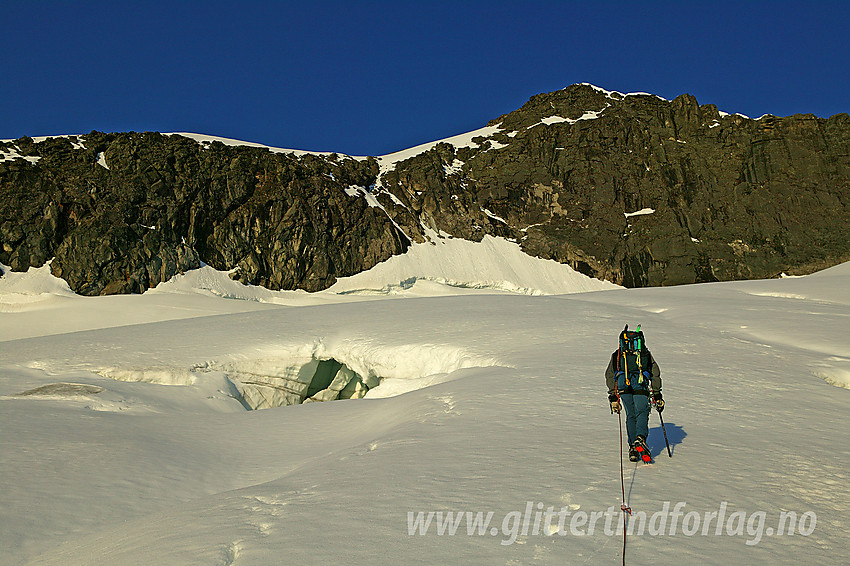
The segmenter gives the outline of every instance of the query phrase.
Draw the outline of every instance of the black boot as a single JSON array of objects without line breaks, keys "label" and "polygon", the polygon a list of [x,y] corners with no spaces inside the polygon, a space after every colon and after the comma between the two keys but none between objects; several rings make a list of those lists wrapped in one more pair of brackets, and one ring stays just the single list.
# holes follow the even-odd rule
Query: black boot
[{"label": "black boot", "polygon": [[639,458],[638,453],[634,445],[629,449],[629,460],[632,462],[637,462]]},{"label": "black boot", "polygon": [[647,445],[646,444],[644,435],[638,435],[634,443],[633,448],[636,452],[638,454],[638,458],[646,462],[651,462],[651,454]]}]

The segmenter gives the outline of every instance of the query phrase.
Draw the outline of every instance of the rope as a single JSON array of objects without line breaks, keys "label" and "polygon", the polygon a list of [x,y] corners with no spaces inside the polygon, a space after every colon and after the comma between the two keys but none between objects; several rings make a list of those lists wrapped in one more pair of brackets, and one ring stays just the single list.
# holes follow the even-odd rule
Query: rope
[{"label": "rope", "polygon": [[615,393],[620,404],[620,412],[618,412],[620,443],[620,464],[621,482],[622,500],[621,509],[624,513],[623,546],[623,566],[625,566],[627,523],[627,518],[631,513],[631,509],[626,503],[624,480],[623,449],[623,432],[622,411],[623,409],[618,390],[615,385]]}]

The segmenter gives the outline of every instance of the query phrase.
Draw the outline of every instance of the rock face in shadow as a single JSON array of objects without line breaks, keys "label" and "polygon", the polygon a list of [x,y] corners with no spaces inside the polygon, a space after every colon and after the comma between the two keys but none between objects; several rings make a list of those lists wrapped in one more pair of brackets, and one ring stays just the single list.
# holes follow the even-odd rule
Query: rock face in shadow
[{"label": "rock face in shadow", "polygon": [[241,281],[277,289],[320,290],[405,250],[411,241],[424,241],[429,229],[478,242],[486,234],[516,239],[528,254],[566,263],[586,274],[628,286],[653,286],[809,273],[850,259],[850,116],[844,113],[825,119],[809,115],[751,118],[725,114],[684,94],[670,102],[651,95],[623,95],[575,84],[561,91],[535,96],[519,110],[490,121],[498,130],[465,146],[443,143],[381,171],[377,160],[334,155],[297,155],[152,133],[91,134],[39,142],[26,138],[0,144],[0,262],[20,271],[52,259],[51,270],[80,294],[138,293],[204,261]]},{"label": "rock face in shadow", "polygon": [[534,97],[520,109],[490,122],[502,131],[478,141],[478,148],[456,148],[445,144],[399,164],[382,182],[430,224],[457,237],[479,240],[485,232],[516,238],[528,254],[567,263],[586,274],[627,286],[654,286],[808,273],[850,259],[850,123],[847,113],[824,119],[805,114],[782,118],[767,115],[757,120],[720,113],[714,105],[700,105],[693,96],[683,95],[670,102],[651,95],[619,95],[583,84]]},{"label": "rock face in shadow", "polygon": [[0,183],[2,219],[0,226],[0,261],[19,271],[52,259],[53,274],[66,280],[74,291],[86,295],[142,292],[177,273],[200,266],[200,259],[219,269],[236,269],[233,276],[241,281],[274,289],[324,290],[340,276],[356,274],[406,249],[408,242],[384,212],[345,192],[352,185],[370,185],[378,174],[375,161],[358,161],[348,158],[287,155],[260,148],[227,146],[219,142],[200,144],[188,138],[150,133],[105,134],[94,132],[78,139],[52,138],[37,144],[26,138],[13,142],[19,152],[41,156],[35,164],[16,158],[0,160]]}]

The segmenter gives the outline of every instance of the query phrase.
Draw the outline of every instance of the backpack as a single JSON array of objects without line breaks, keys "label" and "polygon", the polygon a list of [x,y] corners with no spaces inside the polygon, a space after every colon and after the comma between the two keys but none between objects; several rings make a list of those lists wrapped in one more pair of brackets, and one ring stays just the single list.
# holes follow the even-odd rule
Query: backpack
[{"label": "backpack", "polygon": [[619,337],[619,349],[615,353],[616,357],[615,368],[615,377],[617,381],[617,389],[621,392],[629,393],[634,392],[647,392],[650,388],[652,359],[649,351],[646,347],[644,336],[639,325],[636,331],[629,331],[627,324]]}]

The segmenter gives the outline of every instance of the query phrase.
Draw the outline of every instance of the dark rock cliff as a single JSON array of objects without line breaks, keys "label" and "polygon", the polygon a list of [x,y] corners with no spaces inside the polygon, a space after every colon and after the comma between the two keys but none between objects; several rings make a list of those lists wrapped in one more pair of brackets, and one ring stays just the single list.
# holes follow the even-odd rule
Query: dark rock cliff
[{"label": "dark rock cliff", "polygon": [[[411,207],[433,221],[436,228],[464,238],[477,239],[488,232],[516,238],[528,254],[567,263],[586,274],[629,286],[652,286],[808,273],[850,259],[850,115],[841,114],[825,119],[805,114],[782,118],[767,115],[757,120],[720,113],[714,105],[699,105],[693,96],[683,95],[670,102],[651,95],[619,95],[582,84],[534,97],[520,109],[490,122],[502,131],[479,141],[479,148],[455,148],[446,144],[401,163],[382,182],[399,196],[412,199]],[[456,159],[463,162],[462,170],[450,175],[439,173]]]},{"label": "dark rock cliff", "polygon": [[65,279],[76,292],[87,295],[141,292],[182,271],[198,267],[201,260],[221,269],[237,268],[233,276],[240,281],[276,289],[300,288],[312,291],[328,288],[337,277],[358,273],[406,249],[408,242],[383,212],[344,192],[351,185],[371,185],[377,173],[377,163],[337,157],[293,156],[256,148],[227,146],[217,142],[203,145],[185,137],[145,133],[105,134],[93,132],[82,139],[52,138],[37,144],[26,138],[13,142],[20,154],[42,156],[35,164],[18,158],[0,160],[0,261],[19,271],[52,259],[52,273]]},{"label": "dark rock cliff", "polygon": [[561,91],[535,96],[519,110],[493,120],[483,135],[468,143],[441,143],[424,152],[380,169],[378,160],[332,155],[297,155],[152,133],[89,134],[75,138],[51,138],[36,144],[30,137],[0,144],[0,262],[20,271],[52,259],[51,269],[81,295],[140,292],[204,261],[219,269],[233,269],[237,280],[276,289],[324,290],[338,278],[365,270],[425,238],[427,228],[475,241],[489,234],[515,239],[528,254],[567,263],[586,274],[629,286],[665,285],[807,273],[850,259],[850,115],[841,114],[825,119],[809,115],[753,119],[724,114],[686,94],[668,102],[652,95],[622,95],[576,84]]}]

